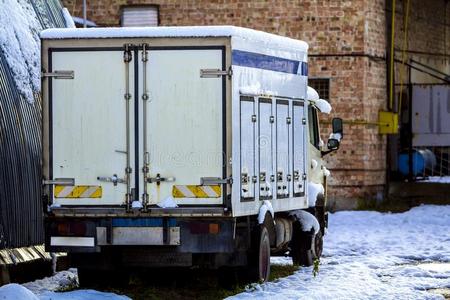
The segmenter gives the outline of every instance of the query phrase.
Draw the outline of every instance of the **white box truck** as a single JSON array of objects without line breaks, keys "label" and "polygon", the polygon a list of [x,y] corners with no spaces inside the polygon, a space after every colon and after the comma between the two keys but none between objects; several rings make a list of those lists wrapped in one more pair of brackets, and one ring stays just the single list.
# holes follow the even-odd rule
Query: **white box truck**
[{"label": "white box truck", "polygon": [[342,132],[342,119],[333,118],[333,130],[326,146],[319,136],[318,112],[328,112],[332,108],[308,86],[307,43],[254,30],[229,26],[207,27],[102,28],[84,29],[50,29],[42,32],[43,160],[43,199],[47,208],[45,222],[47,251],[68,252],[74,265],[78,267],[81,285],[123,268],[142,267],[198,266],[212,268],[246,266],[253,280],[267,280],[270,270],[270,255],[292,255],[295,264],[310,265],[321,254],[323,234],[327,225],[326,204],[326,177],[328,172],[322,162],[323,155],[338,148]]}]

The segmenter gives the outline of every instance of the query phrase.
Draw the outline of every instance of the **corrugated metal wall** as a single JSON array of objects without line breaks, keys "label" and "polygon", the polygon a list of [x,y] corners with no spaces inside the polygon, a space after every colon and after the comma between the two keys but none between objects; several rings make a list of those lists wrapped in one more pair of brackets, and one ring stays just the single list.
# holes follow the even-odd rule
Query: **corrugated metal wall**
[{"label": "corrugated metal wall", "polygon": [[[8,66],[4,55],[0,48],[0,249],[28,246],[43,243],[43,209],[40,196],[41,180],[41,100],[39,94],[35,94],[35,101],[31,104],[20,95],[13,77],[13,73]],[[38,17],[41,28],[37,28],[36,33],[44,28],[57,27],[66,27],[62,12],[62,7],[58,0],[28,0]]]}]

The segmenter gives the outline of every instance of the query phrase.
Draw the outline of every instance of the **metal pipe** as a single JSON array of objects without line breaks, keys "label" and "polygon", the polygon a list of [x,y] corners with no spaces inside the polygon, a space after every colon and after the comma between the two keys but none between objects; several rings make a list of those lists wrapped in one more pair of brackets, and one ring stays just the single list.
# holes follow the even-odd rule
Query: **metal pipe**
[{"label": "metal pipe", "polygon": [[430,66],[422,63],[413,59],[410,59],[410,62],[426,68],[431,71],[437,73],[446,77],[450,77],[450,74],[448,74]]},{"label": "metal pipe", "polygon": [[143,158],[144,165],[142,170],[143,172],[143,196],[142,194],[143,202],[143,207],[145,212],[147,210],[148,202],[148,195],[147,184],[149,168],[149,155],[147,147],[147,104],[148,100],[147,81],[147,63],[148,59],[147,44],[142,44],[143,52],[142,50],[143,73],[143,92],[142,96],[143,104],[143,153],[144,157]]},{"label": "metal pipe", "polygon": [[125,92],[124,97],[126,104],[126,169],[125,167],[127,189],[126,200],[127,209],[131,209],[131,199],[132,201],[131,192],[131,176],[132,170],[130,164],[130,106],[130,102],[131,96],[130,92],[129,71],[129,64],[132,59],[132,56],[130,48],[131,44],[125,44],[124,58],[125,66]]},{"label": "metal pipe", "polygon": [[412,120],[413,116],[412,109],[413,96],[412,95],[413,91],[412,84],[412,74],[411,70],[412,66],[410,64],[409,67],[409,74],[408,79],[409,83],[408,90],[408,102],[409,100],[408,107],[408,139],[409,137],[408,144],[408,181],[411,182],[414,180],[413,167],[413,139]]},{"label": "metal pipe", "polygon": [[86,28],[87,26],[87,14],[86,7],[87,5],[86,0],[83,0],[83,27]]},{"label": "metal pipe", "polygon": [[389,109],[391,110],[393,109],[394,91],[394,57],[395,53],[394,53],[395,31],[395,13],[396,5],[395,0],[392,0],[392,4],[391,23],[391,31],[390,52],[390,70],[389,91]]}]

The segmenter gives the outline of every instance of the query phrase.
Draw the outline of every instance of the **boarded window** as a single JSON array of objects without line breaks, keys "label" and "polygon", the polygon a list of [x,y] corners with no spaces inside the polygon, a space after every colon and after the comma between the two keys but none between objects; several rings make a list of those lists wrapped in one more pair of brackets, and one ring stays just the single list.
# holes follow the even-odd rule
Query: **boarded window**
[{"label": "boarded window", "polygon": [[127,6],[122,8],[121,17],[121,27],[137,27],[154,26],[158,26],[158,6]]},{"label": "boarded window", "polygon": [[328,78],[309,78],[308,81],[308,85],[313,88],[318,92],[320,98],[325,99],[329,101],[330,99],[330,79]]}]

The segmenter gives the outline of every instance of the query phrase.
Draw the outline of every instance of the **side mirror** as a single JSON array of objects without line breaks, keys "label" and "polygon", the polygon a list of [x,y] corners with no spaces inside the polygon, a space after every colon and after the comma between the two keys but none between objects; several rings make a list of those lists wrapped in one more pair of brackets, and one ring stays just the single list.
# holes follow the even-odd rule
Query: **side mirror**
[{"label": "side mirror", "polygon": [[340,144],[340,143],[337,139],[331,138],[329,140],[328,138],[327,146],[328,150],[337,150],[339,148]]},{"label": "side mirror", "polygon": [[332,128],[333,134],[340,134],[342,139],[343,135],[343,122],[341,118],[333,118],[332,121]]},{"label": "side mirror", "polygon": [[322,156],[323,156],[332,152],[339,149],[340,145],[340,142],[343,137],[343,122],[341,118],[333,118],[332,121],[332,133],[329,138],[327,142],[327,149],[326,151],[322,151]]}]

